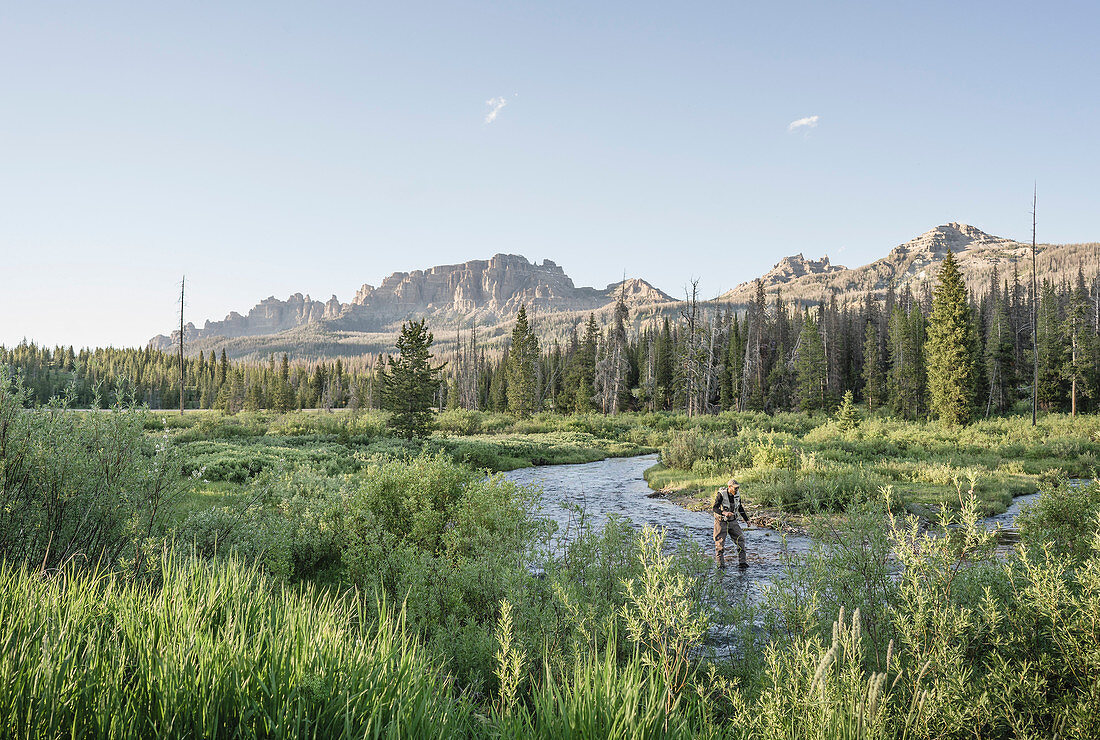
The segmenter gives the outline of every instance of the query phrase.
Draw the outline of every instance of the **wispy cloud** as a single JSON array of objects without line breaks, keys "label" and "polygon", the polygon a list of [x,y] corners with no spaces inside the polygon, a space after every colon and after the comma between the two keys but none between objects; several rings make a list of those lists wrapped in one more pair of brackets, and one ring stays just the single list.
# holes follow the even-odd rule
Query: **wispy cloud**
[{"label": "wispy cloud", "polygon": [[485,102],[488,109],[484,119],[484,124],[490,124],[494,122],[503,108],[507,105],[507,99],[503,96],[491,98]]},{"label": "wispy cloud", "polygon": [[816,115],[813,115],[793,121],[788,125],[788,131],[793,132],[805,128],[815,128],[819,122],[820,116]]}]

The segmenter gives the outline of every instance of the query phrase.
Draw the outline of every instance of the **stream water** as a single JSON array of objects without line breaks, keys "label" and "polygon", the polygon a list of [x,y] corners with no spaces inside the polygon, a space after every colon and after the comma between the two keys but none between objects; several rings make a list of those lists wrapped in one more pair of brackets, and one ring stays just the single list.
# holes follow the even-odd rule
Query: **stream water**
[{"label": "stream water", "polygon": [[[709,555],[713,555],[713,516],[708,512],[693,512],[661,498],[647,498],[652,492],[643,477],[643,471],[657,462],[656,454],[629,458],[612,458],[593,463],[525,468],[505,473],[506,477],[518,484],[539,486],[543,492],[542,510],[538,515],[554,519],[562,529],[576,526],[576,516],[570,507],[580,507],[591,526],[601,527],[611,514],[622,515],[638,528],[648,525],[664,527],[667,544],[674,546],[686,537],[692,539]],[[811,544],[809,538],[802,535],[785,535],[769,529],[743,526],[749,567],[745,572],[736,567],[736,545],[727,538],[725,551],[731,566],[726,568],[723,578],[733,587],[749,588],[755,596],[763,584],[779,576],[784,568],[784,554],[806,552]]]},{"label": "stream water", "polygon": [[[526,468],[505,473],[506,477],[518,484],[538,486],[543,492],[542,510],[538,515],[554,519],[562,529],[576,526],[576,517],[571,507],[580,507],[591,525],[600,528],[611,514],[623,515],[639,528],[648,524],[665,528],[667,542],[673,546],[686,537],[697,542],[708,555],[713,553],[713,516],[708,512],[693,512],[661,498],[647,498],[652,492],[643,477],[644,470],[656,463],[656,454],[629,458],[612,458],[593,463]],[[747,527],[744,531],[750,567],[745,572],[736,568],[736,545],[727,539],[726,554],[733,567],[727,567],[723,576],[732,588],[748,589],[751,596],[759,595],[762,585],[782,574],[786,555],[805,553],[810,549],[810,538],[804,535],[783,534],[767,528]],[[984,520],[989,528],[1012,527],[1023,506],[1035,500],[1039,494],[1017,497],[1005,513]],[[746,495],[751,510],[751,490]]]}]

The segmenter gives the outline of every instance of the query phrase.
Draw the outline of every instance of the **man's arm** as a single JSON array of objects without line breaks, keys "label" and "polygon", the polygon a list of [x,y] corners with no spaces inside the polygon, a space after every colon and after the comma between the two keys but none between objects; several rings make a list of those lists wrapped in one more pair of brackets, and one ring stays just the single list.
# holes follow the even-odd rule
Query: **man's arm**
[{"label": "man's arm", "polygon": [[715,516],[722,517],[723,514],[722,509],[722,499],[720,489],[715,495],[714,500],[712,506],[712,511]]},{"label": "man's arm", "polygon": [[749,519],[743,506],[739,501],[738,507],[740,516],[744,519],[745,524],[749,524]]}]

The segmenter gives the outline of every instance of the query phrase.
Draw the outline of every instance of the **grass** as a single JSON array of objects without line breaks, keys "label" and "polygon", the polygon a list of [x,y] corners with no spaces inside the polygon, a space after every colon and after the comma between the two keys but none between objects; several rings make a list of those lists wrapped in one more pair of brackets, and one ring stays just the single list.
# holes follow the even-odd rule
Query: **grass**
[{"label": "grass", "polygon": [[[1094,629],[1100,621],[1100,544],[1095,527],[1100,487],[1052,488],[1020,528],[1025,547],[995,556],[991,535],[978,524],[978,510],[1054,474],[1093,472],[1100,420],[1048,418],[1035,430],[1021,420],[997,420],[958,430],[870,417],[850,431],[821,416],[729,414],[701,419],[659,415],[457,419],[481,427],[479,434],[443,433],[419,446],[374,433],[378,415],[262,414],[232,418],[204,415],[146,425],[184,458],[164,467],[168,452],[138,456],[127,486],[137,516],[123,519],[119,535],[137,538],[107,565],[72,556],[55,569],[11,554],[0,570],[0,737],[820,737],[1095,736],[1100,732],[1100,659]],[[834,507],[881,487],[911,506],[944,507],[974,476],[976,494],[944,536],[888,517],[880,498],[848,510],[848,528],[837,528],[766,589],[764,606],[738,603],[690,543],[672,556],[652,529],[638,537],[621,519],[577,537],[561,556],[545,551],[538,578],[529,569],[539,526],[525,515],[530,492],[469,467],[580,461],[658,446],[667,465],[648,476],[690,486],[717,485],[733,470],[755,494],[808,510]],[[146,491],[164,470],[191,471],[195,465],[220,479],[190,479],[192,488],[164,530],[145,526]],[[57,475],[67,440],[32,433],[50,420],[8,407],[34,440],[51,439],[54,453],[28,458],[26,478],[44,489]],[[710,628],[734,636],[743,653],[711,653]],[[3,522],[17,536],[36,523],[16,518],[27,502],[13,499]],[[220,506],[245,493],[266,493],[248,507]],[[94,467],[74,467],[89,488],[101,482]],[[120,409],[113,435],[137,417]],[[140,426],[122,441],[145,445]]]},{"label": "grass", "polygon": [[[507,415],[476,412],[444,412],[440,417],[441,430],[423,443],[387,436],[384,413],[340,411],[252,412],[230,416],[217,411],[189,411],[182,416],[149,411],[144,425],[151,435],[167,435],[178,454],[183,475],[192,479],[178,509],[182,517],[201,509],[240,500],[262,474],[308,467],[333,477],[362,471],[374,459],[405,459],[422,451],[441,452],[469,467],[497,472],[536,465],[573,464],[656,452],[659,439],[650,439],[652,433],[632,419],[593,415],[570,417],[543,415],[521,420]],[[459,428],[484,430],[475,434],[454,434]]]},{"label": "grass", "polygon": [[988,420],[955,430],[933,422],[910,422],[878,417],[866,418],[855,430],[842,430],[828,417],[806,417],[808,424],[777,429],[773,422],[766,430],[756,426],[751,418],[742,419],[734,436],[704,429],[673,432],[662,449],[662,462],[645,472],[650,487],[673,493],[679,503],[692,508],[709,508],[711,492],[732,476],[740,481],[748,501],[785,514],[844,509],[845,503],[862,496],[889,496],[892,503],[929,518],[959,506],[959,493],[974,489],[982,515],[1001,514],[1015,496],[1037,491],[1040,481],[1060,477],[1093,477],[1100,461],[1100,424],[1096,418],[1050,415],[1034,428],[1023,418]]},{"label": "grass", "polygon": [[401,619],[382,605],[366,605],[352,596],[335,596],[312,587],[288,588],[269,581],[254,569],[234,562],[211,563],[186,558],[167,560],[160,585],[129,582],[118,576],[72,563],[48,575],[0,563],[0,676],[0,734],[9,737],[357,737],[401,734],[414,737],[450,737],[466,733],[471,709],[439,689],[444,680],[439,668],[405,635]]},{"label": "grass", "polygon": [[645,473],[651,488],[672,492],[678,504],[697,509],[708,508],[712,491],[733,475],[745,484],[744,493],[753,504],[787,515],[841,509],[853,498],[884,495],[908,511],[933,519],[944,509],[958,508],[959,492],[974,488],[983,515],[1002,513],[1015,496],[1034,492],[1042,479],[1060,476],[1091,477],[1100,465],[1100,421],[1095,417],[1045,416],[1034,429],[1026,418],[992,419],[954,430],[934,422],[910,422],[868,414],[854,430],[844,430],[824,415],[733,413],[690,419],[682,414],[560,415],[545,413],[519,420],[506,414],[455,410],[438,414],[439,431],[423,444],[388,438],[384,413],[340,411],[256,412],[231,416],[205,411],[176,415],[150,412],[147,429],[160,431],[166,428],[183,455],[185,473],[202,471],[182,505],[189,510],[229,501],[265,471],[310,466],[333,476],[360,471],[374,457],[401,458],[423,450],[442,451],[460,463],[494,472],[536,465],[594,462],[608,457],[644,454],[662,448],[662,462]]},{"label": "grass", "polygon": [[586,432],[559,432],[486,436],[488,435],[449,437],[441,442],[440,447],[460,463],[496,471],[509,470],[536,465],[572,464],[592,462],[611,457],[623,457],[656,452],[656,448],[598,437]]}]

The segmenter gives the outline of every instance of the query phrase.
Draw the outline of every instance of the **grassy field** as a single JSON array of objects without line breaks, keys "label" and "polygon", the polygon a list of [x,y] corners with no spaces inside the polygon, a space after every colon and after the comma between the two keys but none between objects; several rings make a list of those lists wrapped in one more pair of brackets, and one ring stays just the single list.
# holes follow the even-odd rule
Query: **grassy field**
[{"label": "grassy field", "polygon": [[385,413],[374,411],[357,413],[341,411],[298,411],[283,415],[270,412],[242,413],[232,416],[216,411],[190,411],[182,416],[168,412],[147,412],[145,427],[150,434],[162,436],[175,448],[183,475],[190,481],[187,495],[175,510],[179,518],[212,506],[224,505],[245,496],[255,481],[266,475],[284,473],[305,467],[333,477],[355,473],[377,460],[438,453],[469,467],[496,472],[537,465],[568,464],[656,452],[660,437],[640,426],[595,415],[564,418],[547,415],[519,421],[507,415],[472,412],[445,412],[439,416],[439,429],[429,441],[413,442],[388,436]]},{"label": "grassy field", "polygon": [[496,472],[534,465],[577,463],[661,451],[661,461],[645,474],[650,486],[686,508],[707,509],[713,491],[732,476],[741,481],[746,500],[768,517],[803,521],[808,513],[842,510],[852,499],[878,495],[894,509],[935,521],[944,510],[958,510],[961,494],[974,490],[982,515],[1002,513],[1015,496],[1035,492],[1040,484],[1061,477],[1092,478],[1100,460],[1100,421],[1095,417],[1044,416],[1034,429],[1027,418],[991,419],[957,430],[932,422],[910,422],[879,416],[864,417],[854,428],[844,429],[827,416],[799,414],[725,414],[697,419],[668,414],[580,415],[563,417],[549,413],[521,420],[506,415],[464,411],[445,412],[439,415],[439,430],[428,441],[415,443],[388,437],[382,412],[302,411],[283,415],[265,412],[232,416],[202,410],[181,416],[151,412],[145,424],[151,433],[166,433],[179,450],[185,475],[196,474],[186,501],[178,509],[181,515],[233,501],[263,474],[306,466],[334,476],[360,472],[371,460],[430,452],[443,454],[464,465]]},{"label": "grassy field", "polygon": [[[44,737],[683,737],[784,738],[1093,737],[1100,733],[1100,485],[1067,486],[1058,475],[1091,476],[1100,424],[1096,419],[993,420],[959,430],[872,418],[845,429],[826,417],[730,415],[693,419],[672,415],[508,417],[464,412],[441,415],[439,433],[421,444],[390,438],[382,414],[154,414],[126,407],[97,413],[69,412],[61,405],[25,411],[19,387],[0,380],[0,737]],[[537,492],[485,472],[530,464],[578,461],[657,450],[665,464],[649,477],[703,492],[735,472],[750,493],[803,513],[845,514],[754,601],[716,579],[704,553],[689,541],[670,553],[659,530],[637,530],[613,516],[601,530],[583,529],[559,550],[552,525],[527,516]],[[980,524],[978,516],[1037,484],[1047,493],[1021,520],[1021,544],[1007,553]],[[929,532],[900,511],[923,506],[946,526]]]},{"label": "grassy field", "polygon": [[985,420],[961,429],[951,429],[934,422],[909,422],[879,417],[865,418],[854,428],[842,429],[834,419],[790,414],[761,419],[747,414],[732,418],[729,430],[689,429],[671,433],[662,448],[661,462],[645,473],[651,488],[664,491],[688,508],[708,508],[714,489],[733,476],[743,484],[742,493],[752,504],[778,514],[799,515],[825,510],[840,511],[853,499],[879,495],[894,508],[934,519],[945,509],[959,509],[961,494],[974,490],[982,515],[1001,513],[1016,495],[1036,492],[1040,484],[1060,477],[1089,478],[1095,476],[1100,455],[1100,421],[1095,417],[1046,416],[1033,428],[1027,418]]}]

